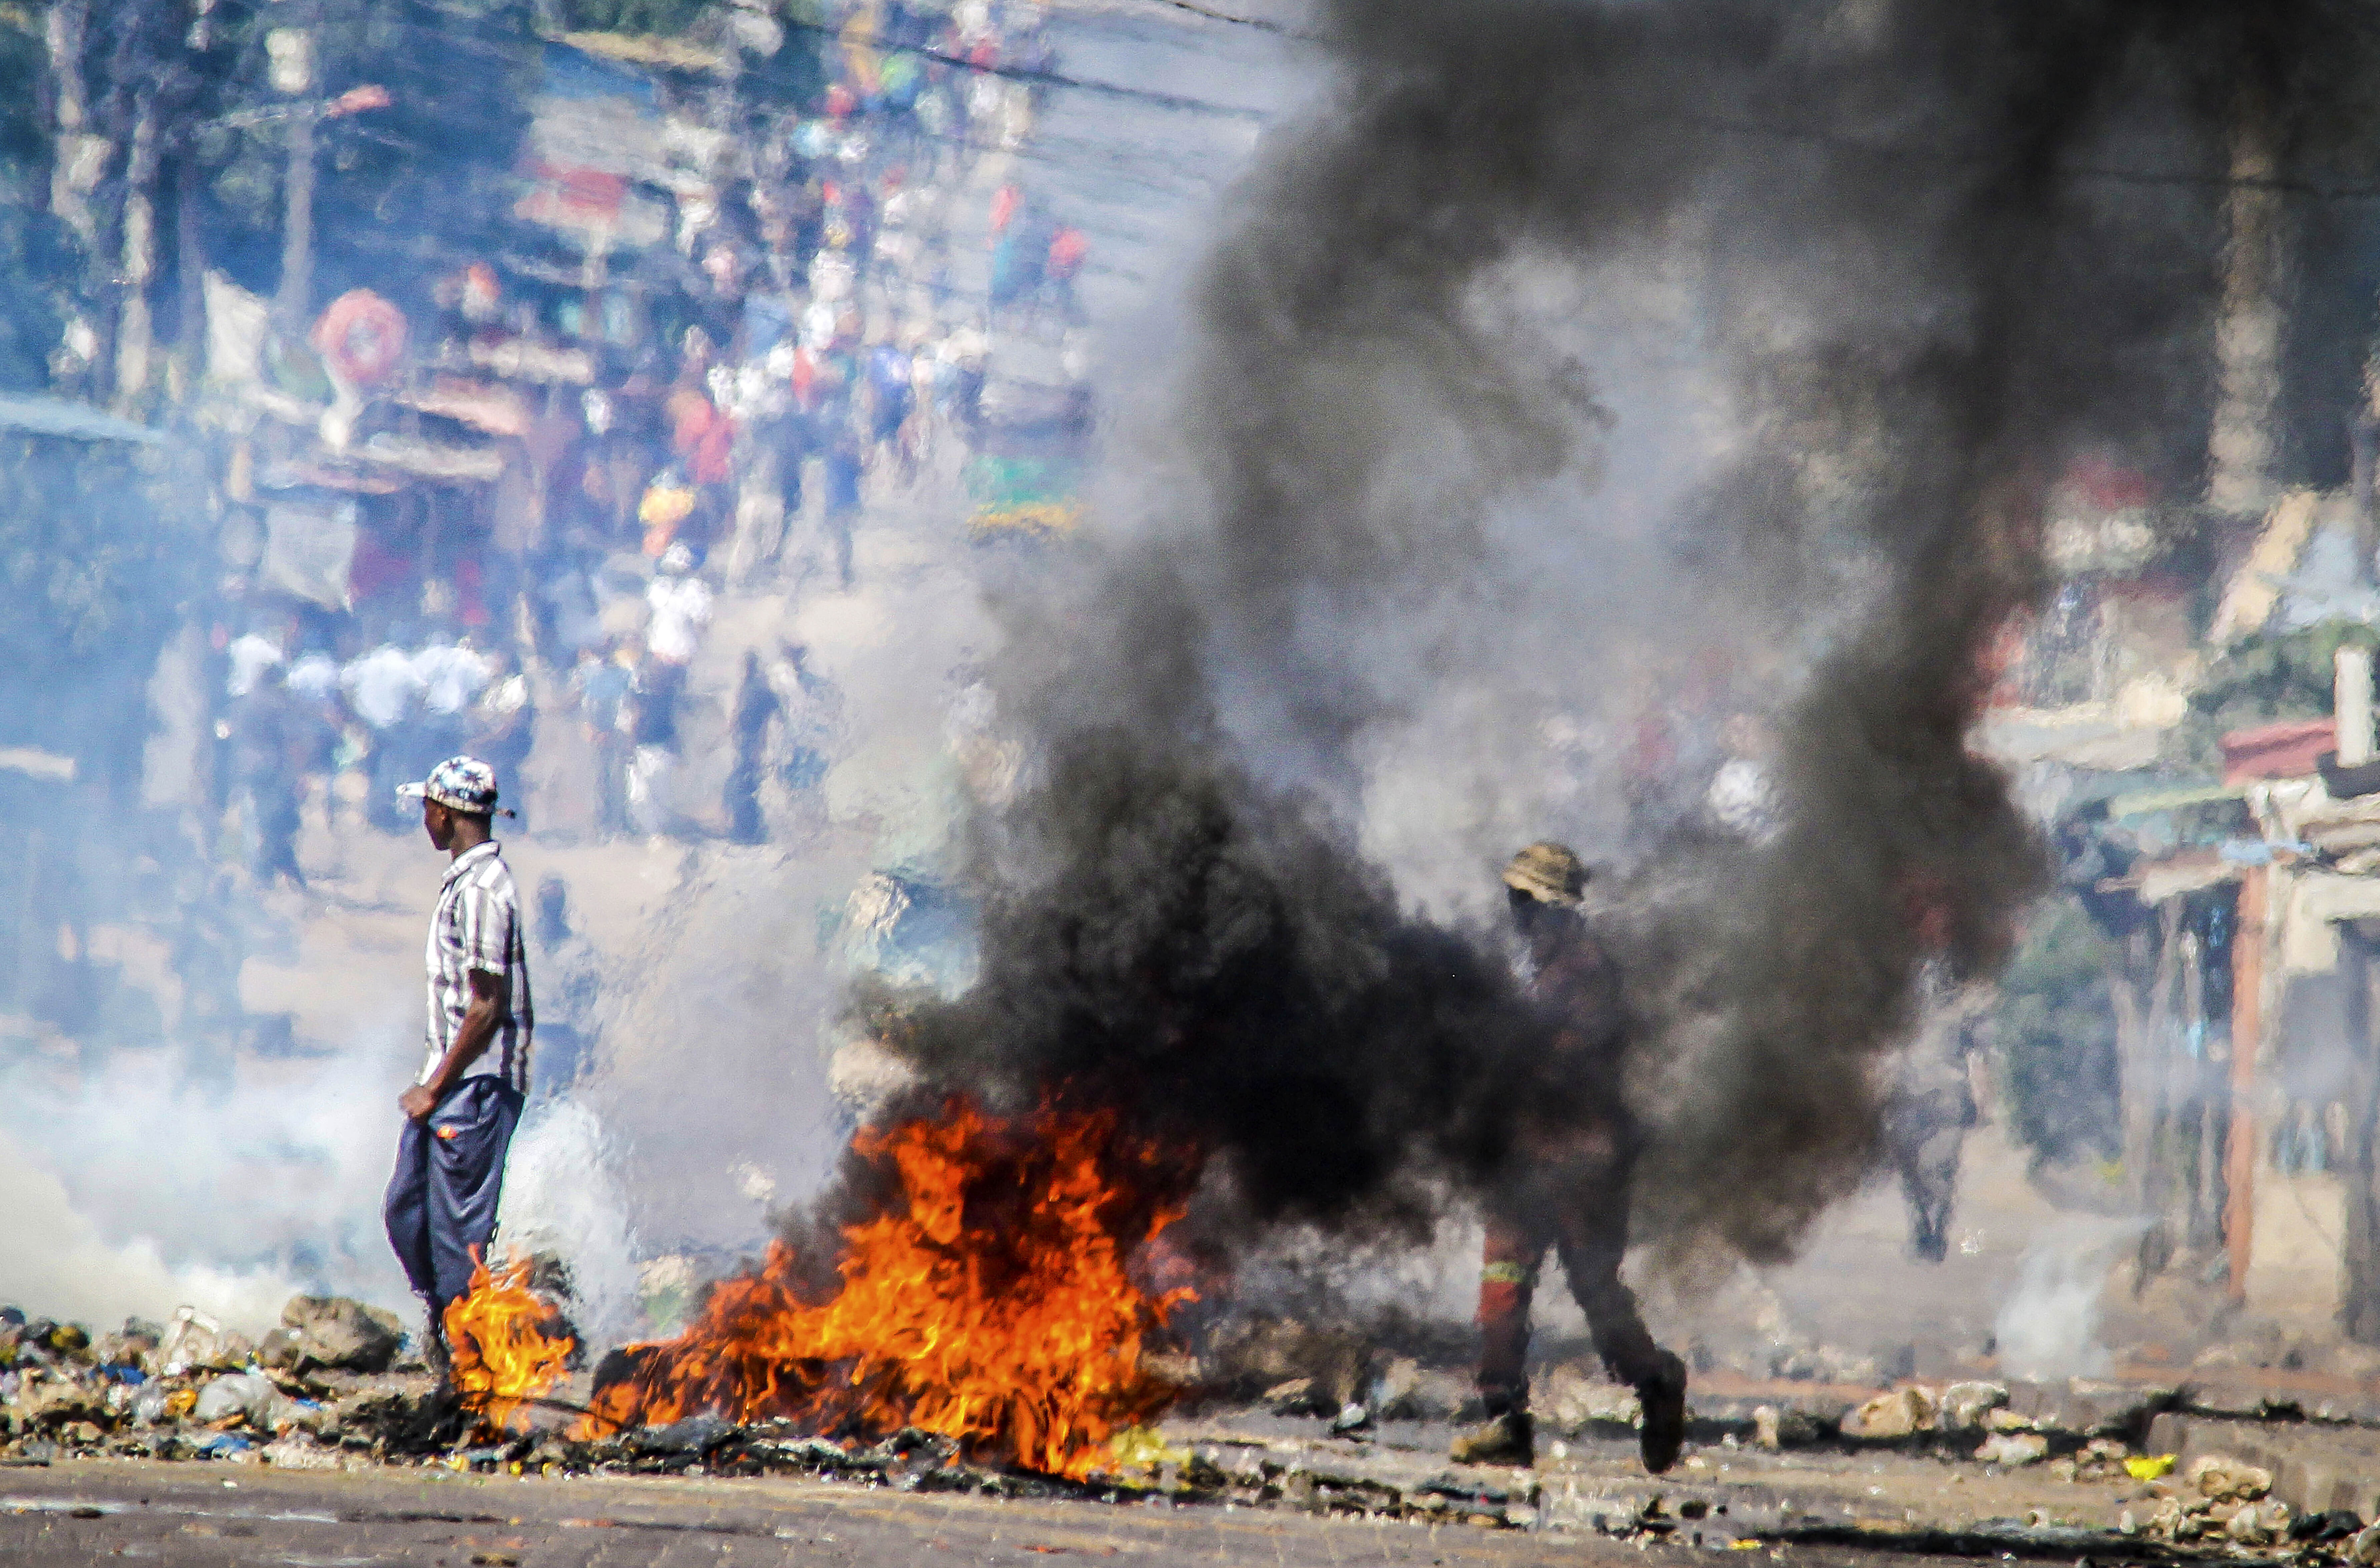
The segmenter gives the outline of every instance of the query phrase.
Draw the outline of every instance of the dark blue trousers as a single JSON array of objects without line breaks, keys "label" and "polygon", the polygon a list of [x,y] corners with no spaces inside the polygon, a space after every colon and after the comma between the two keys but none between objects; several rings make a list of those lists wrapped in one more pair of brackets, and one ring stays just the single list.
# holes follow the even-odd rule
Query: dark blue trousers
[{"label": "dark blue trousers", "polygon": [[407,1119],[401,1135],[395,1171],[383,1201],[387,1235],[416,1293],[441,1307],[469,1293],[475,1248],[482,1254],[495,1229],[508,1145],[522,1110],[523,1095],[497,1077],[470,1076],[446,1095],[425,1123]]}]

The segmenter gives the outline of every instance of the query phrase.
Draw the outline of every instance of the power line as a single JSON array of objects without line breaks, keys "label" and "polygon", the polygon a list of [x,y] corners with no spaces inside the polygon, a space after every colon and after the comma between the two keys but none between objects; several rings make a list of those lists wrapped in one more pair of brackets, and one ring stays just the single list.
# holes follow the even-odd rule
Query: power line
[{"label": "power line", "polygon": [[[1671,109],[1644,111],[1642,117],[1750,138],[1807,143],[1858,155],[1946,167],[1972,166],[1985,161],[1981,154],[1961,154],[1926,148],[1893,148],[1821,128],[1760,123],[1730,116],[1701,115]],[[2309,179],[2182,170],[2139,170],[2094,165],[2070,165],[2057,172],[2064,178],[2134,185],[2258,189],[2329,201],[2380,200],[2380,184],[2325,183]],[[1190,0],[1143,0],[1144,4],[1160,6],[1222,23],[1245,27],[1305,43],[1326,44],[1324,37],[1265,18],[1227,12]]]},{"label": "power line", "polygon": [[[1078,78],[1046,69],[977,62],[918,44],[899,44],[854,40],[854,45],[892,54],[907,54],[963,69],[1032,85],[1077,89],[1112,97],[1184,111],[1261,122],[1271,118],[1265,111],[1225,104],[1159,91]],[[788,29],[841,40],[840,30],[821,24],[785,20],[782,25]]]},{"label": "power line", "polygon": [[[1950,152],[1935,148],[1891,146],[1822,128],[1758,122],[1737,117],[1670,109],[1644,111],[1643,117],[1742,138],[1814,145],[1829,151],[1887,162],[1900,162],[1945,169],[1977,168],[1992,162],[1986,153]],[[2061,179],[2144,186],[2252,189],[2338,201],[2380,199],[2380,184],[2321,183],[2312,179],[2270,176],[2247,176],[2182,169],[2132,169],[2094,164],[2069,164],[2052,171]]]},{"label": "power line", "polygon": [[1279,36],[1312,43],[1322,42],[1318,37],[1269,19],[1234,14],[1214,9],[1191,0],[1149,0],[1155,4],[1160,4],[1211,20],[1255,29]]}]

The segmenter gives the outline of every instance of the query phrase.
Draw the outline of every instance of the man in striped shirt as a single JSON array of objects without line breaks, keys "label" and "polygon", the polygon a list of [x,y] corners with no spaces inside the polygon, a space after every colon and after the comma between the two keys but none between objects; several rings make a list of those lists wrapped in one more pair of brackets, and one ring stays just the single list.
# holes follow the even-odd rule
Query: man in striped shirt
[{"label": "man in striped shirt", "polygon": [[494,772],[477,759],[457,756],[441,763],[423,783],[400,786],[399,796],[421,799],[424,828],[434,846],[450,855],[427,942],[427,1061],[418,1079],[398,1100],[407,1119],[383,1209],[388,1234],[409,1280],[430,1311],[430,1353],[443,1370],[443,1310],[469,1290],[474,1263],[493,1236],[507,1149],[528,1085],[533,1018],[522,922],[514,879],[491,832],[498,794]]}]

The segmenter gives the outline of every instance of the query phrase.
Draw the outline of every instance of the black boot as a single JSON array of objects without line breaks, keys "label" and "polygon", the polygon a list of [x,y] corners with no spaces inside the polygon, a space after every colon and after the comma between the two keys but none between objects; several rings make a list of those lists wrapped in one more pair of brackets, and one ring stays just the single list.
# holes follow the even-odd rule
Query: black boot
[{"label": "black boot", "polygon": [[1676,1355],[1665,1350],[1658,1352],[1658,1370],[1635,1386],[1643,1414],[1640,1445],[1643,1465],[1649,1473],[1660,1474],[1670,1468],[1678,1458],[1685,1436],[1687,1368]]},{"label": "black boot", "polygon": [[424,1298],[426,1323],[420,1345],[421,1359],[428,1368],[443,1382],[451,1379],[452,1366],[451,1351],[445,1337],[443,1308]]},{"label": "black boot", "polygon": [[1526,1410],[1509,1409],[1457,1435],[1451,1446],[1451,1456],[1457,1463],[1488,1465],[1527,1466],[1534,1464],[1534,1437],[1532,1418]]}]

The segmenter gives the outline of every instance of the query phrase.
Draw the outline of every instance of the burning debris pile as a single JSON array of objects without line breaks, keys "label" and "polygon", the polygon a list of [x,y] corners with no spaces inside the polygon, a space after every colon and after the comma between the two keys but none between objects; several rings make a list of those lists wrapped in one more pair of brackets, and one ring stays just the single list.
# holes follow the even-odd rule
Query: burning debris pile
[{"label": "burning debris pile", "polygon": [[448,1305],[442,1321],[451,1360],[450,1381],[457,1401],[480,1426],[498,1433],[510,1429],[525,1401],[545,1394],[566,1377],[578,1349],[555,1304],[530,1290],[535,1260],[523,1259],[491,1271],[482,1261],[475,1268],[469,1295]]},{"label": "burning debris pile", "polygon": [[833,1292],[815,1300],[795,1249],[780,1240],[759,1272],[718,1284],[696,1323],[674,1342],[627,1346],[600,1382],[584,1437],[720,1411],[743,1423],[780,1417],[810,1433],[883,1438],[912,1428],[951,1440],[965,1454],[1077,1479],[1113,1464],[1111,1440],[1162,1412],[1176,1392],[1143,1357],[1144,1343],[1193,1292],[1143,1284],[1153,1243],[1181,1215],[1183,1166],[1156,1143],[1124,1134],[1115,1112],[1045,1107],[1027,1117],[1004,1120],[956,1100],[939,1115],[860,1133],[855,1156],[889,1163],[899,1191],[879,1215],[844,1230]]}]

